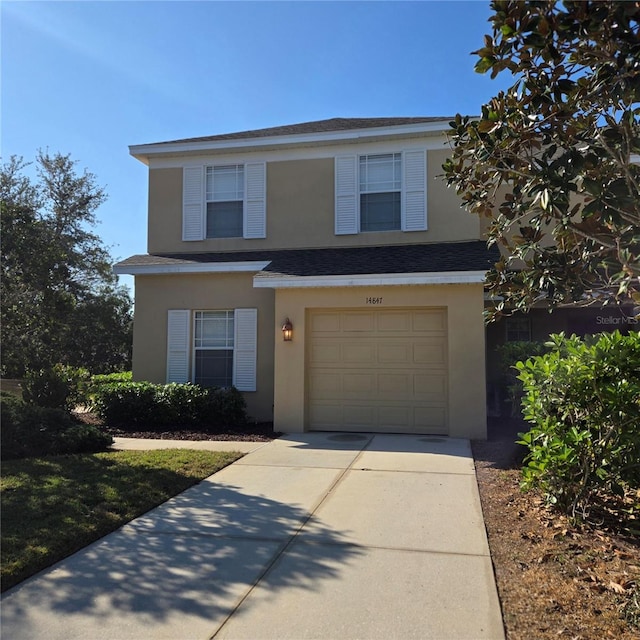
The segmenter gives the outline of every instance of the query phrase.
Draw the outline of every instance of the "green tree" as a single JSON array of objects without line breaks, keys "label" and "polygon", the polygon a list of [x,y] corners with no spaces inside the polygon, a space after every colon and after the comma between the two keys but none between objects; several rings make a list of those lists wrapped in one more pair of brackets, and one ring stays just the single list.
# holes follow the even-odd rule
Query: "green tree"
[{"label": "green tree", "polygon": [[515,83],[482,107],[480,118],[456,117],[452,124],[453,155],[443,166],[447,183],[455,188],[469,211],[487,219],[488,242],[500,245],[504,255],[487,278],[490,292],[496,296],[496,315],[510,309],[527,309],[543,298],[551,304],[640,301],[640,157],[640,3],[608,1],[499,1],[491,2],[493,34],[485,36],[484,46],[474,53],[479,56],[475,71],[496,77],[501,72],[511,72]]},{"label": "green tree", "polygon": [[2,251],[0,289],[2,300],[0,310],[2,350],[1,369],[3,377],[22,377],[27,370],[49,367],[56,363],[85,367],[94,372],[107,372],[129,366],[131,344],[131,301],[126,288],[120,286],[111,270],[111,260],[99,237],[91,230],[96,224],[95,211],[107,199],[104,190],[97,186],[95,176],[86,171],[79,175],[69,155],[38,153],[37,160],[37,179],[35,183],[23,174],[27,164],[20,158],[13,157],[0,167],[0,209],[2,233]]}]

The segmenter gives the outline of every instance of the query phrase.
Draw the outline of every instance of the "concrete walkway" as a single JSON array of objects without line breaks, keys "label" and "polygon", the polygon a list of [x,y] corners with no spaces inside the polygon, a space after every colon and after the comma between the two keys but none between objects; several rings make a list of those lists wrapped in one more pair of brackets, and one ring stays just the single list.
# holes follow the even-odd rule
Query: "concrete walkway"
[{"label": "concrete walkway", "polygon": [[2,637],[13,640],[256,639],[314,638],[333,639],[407,638],[472,640],[505,638],[480,505],[469,441],[421,436],[313,433],[288,436],[267,444],[254,442],[255,449],[239,461],[85,549],[5,593],[2,604]]}]

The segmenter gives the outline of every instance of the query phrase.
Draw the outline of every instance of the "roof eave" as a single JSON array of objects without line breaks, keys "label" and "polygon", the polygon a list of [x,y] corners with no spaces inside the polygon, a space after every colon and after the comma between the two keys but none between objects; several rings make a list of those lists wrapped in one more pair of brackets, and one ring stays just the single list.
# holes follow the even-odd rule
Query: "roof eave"
[{"label": "roof eave", "polygon": [[136,145],[129,146],[130,155],[146,164],[149,158],[158,156],[182,154],[187,155],[211,152],[236,150],[240,151],[254,149],[258,150],[270,147],[276,147],[299,146],[360,140],[400,137],[414,134],[432,134],[443,133],[449,129],[449,118],[436,121],[401,125],[295,134],[263,137],[187,142],[171,142]]},{"label": "roof eave", "polygon": [[396,286],[460,284],[484,284],[487,271],[454,271],[450,272],[429,272],[381,274],[330,275],[320,276],[265,276],[258,273],[253,279],[253,288],[272,288],[276,289],[291,288],[306,288],[376,286]]},{"label": "roof eave", "polygon": [[231,262],[201,263],[177,264],[161,264],[131,265],[124,263],[118,263],[112,267],[113,273],[117,275],[131,275],[135,276],[144,275],[194,274],[229,273],[251,272],[255,273],[261,271],[269,265],[271,261],[235,261]]}]

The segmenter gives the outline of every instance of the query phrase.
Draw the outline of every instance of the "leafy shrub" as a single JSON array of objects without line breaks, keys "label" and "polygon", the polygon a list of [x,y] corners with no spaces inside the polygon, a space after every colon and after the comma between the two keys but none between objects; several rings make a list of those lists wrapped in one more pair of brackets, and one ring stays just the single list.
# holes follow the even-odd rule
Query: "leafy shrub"
[{"label": "leafy shrub", "polygon": [[529,341],[511,341],[498,346],[495,350],[499,359],[499,365],[502,378],[501,383],[506,401],[511,403],[511,413],[512,417],[519,415],[521,402],[523,394],[523,387],[522,382],[518,377],[518,373],[515,367],[516,363],[520,361],[524,361],[531,357],[544,354],[550,348],[541,342]]},{"label": "leafy shrub", "polygon": [[164,385],[145,382],[125,382],[103,385],[95,390],[94,407],[104,423],[131,431],[139,429],[150,430],[160,430],[170,427],[197,427],[215,431],[223,427],[242,425],[246,423],[246,405],[243,395],[235,388],[218,388],[210,389],[191,384],[181,384],[173,383]]},{"label": "leafy shrub", "polygon": [[93,405],[99,416],[108,424],[114,426],[130,427],[134,430],[140,427],[161,423],[163,419],[161,403],[157,401],[157,385],[147,382],[125,382],[121,383],[106,384],[95,390]]},{"label": "leafy shrub", "polygon": [[88,370],[60,364],[56,364],[51,368],[27,372],[24,382],[23,396],[25,401],[41,407],[71,410],[79,404],[85,404],[87,400],[86,394],[90,376]]},{"label": "leafy shrub", "polygon": [[194,426],[203,427],[212,421],[217,422],[219,419],[212,402],[212,390],[196,385],[171,383],[166,385],[158,385],[157,393],[158,401],[164,405],[164,413],[163,422],[168,425]]},{"label": "leafy shrub", "polygon": [[92,391],[106,385],[118,383],[123,383],[132,382],[132,371],[126,371],[124,372],[119,372],[107,374],[96,374],[91,376],[90,383],[90,390]]},{"label": "leafy shrub", "polygon": [[106,449],[112,442],[112,438],[95,427],[78,424],[68,412],[62,409],[42,407],[17,401],[7,401],[3,398],[0,404],[0,418],[2,422],[0,434],[1,459],[8,459],[72,453],[101,451]]},{"label": "leafy shrub", "polygon": [[235,387],[225,388],[211,389],[209,394],[210,398],[210,406],[211,415],[215,417],[216,424],[223,426],[240,426],[245,424],[247,420],[246,409],[246,403],[242,394]]},{"label": "leafy shrub", "polygon": [[624,337],[617,331],[584,341],[574,336],[567,338],[563,334],[551,336],[551,352],[517,364],[524,387],[523,409],[525,419],[534,425],[528,433],[520,434],[520,442],[529,448],[523,473],[524,488],[539,487],[550,502],[575,514],[578,508],[585,510],[599,491],[621,496],[627,488],[640,486],[640,334],[634,332]]},{"label": "leafy shrub", "polygon": [[104,433],[98,428],[92,425],[82,424],[74,424],[60,433],[56,443],[57,453],[62,454],[89,453],[103,451],[113,442],[113,438],[109,435]]}]

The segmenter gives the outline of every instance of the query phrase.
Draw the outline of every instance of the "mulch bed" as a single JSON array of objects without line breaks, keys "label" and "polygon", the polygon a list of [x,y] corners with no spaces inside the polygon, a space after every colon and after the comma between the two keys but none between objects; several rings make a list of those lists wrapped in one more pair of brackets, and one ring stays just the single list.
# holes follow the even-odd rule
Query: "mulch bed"
[{"label": "mulch bed", "polygon": [[196,441],[270,441],[283,434],[273,431],[272,423],[259,423],[254,425],[250,425],[243,429],[231,428],[219,433],[212,433],[204,431],[194,430],[173,429],[158,431],[125,431],[117,428],[107,427],[102,427],[103,431],[114,437],[142,438],[153,439]]},{"label": "mulch bed", "polygon": [[194,441],[269,441],[279,437],[283,434],[273,431],[273,423],[269,422],[255,423],[249,423],[241,427],[218,428],[215,432],[204,429],[187,429],[177,426],[173,428],[166,428],[159,430],[151,428],[134,431],[122,429],[105,425],[95,414],[87,412],[74,412],[75,417],[85,423],[99,426],[101,430],[113,437]]},{"label": "mulch bed", "polygon": [[485,442],[472,442],[481,501],[508,640],[546,640],[561,638],[576,640],[600,640],[606,638],[628,640],[640,638],[640,539],[622,531],[606,519],[596,523],[577,525],[564,516],[548,510],[539,494],[520,491],[520,464],[525,451],[514,444],[517,432],[527,429],[522,423],[513,420],[490,423],[490,439]]}]

